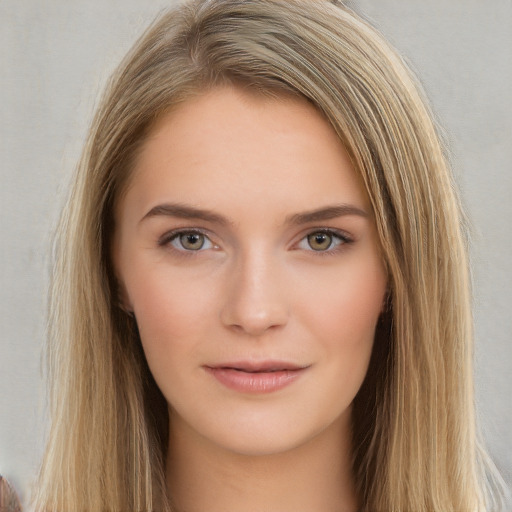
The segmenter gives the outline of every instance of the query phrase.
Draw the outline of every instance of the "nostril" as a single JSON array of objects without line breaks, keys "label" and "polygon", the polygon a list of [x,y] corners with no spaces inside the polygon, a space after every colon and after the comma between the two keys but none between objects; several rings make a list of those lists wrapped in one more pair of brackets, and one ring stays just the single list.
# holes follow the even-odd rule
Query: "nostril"
[{"label": "nostril", "polygon": [[277,270],[272,267],[272,261],[269,255],[255,255],[240,263],[239,267],[234,268],[227,283],[227,287],[220,312],[220,321],[234,332],[257,337],[262,335],[270,329],[275,329],[286,324],[288,320],[288,297],[285,284],[278,277]]},{"label": "nostril", "polygon": [[241,334],[248,334],[254,336],[259,336],[270,330],[274,330],[285,325],[288,320],[288,312],[285,305],[272,305],[260,308],[257,312],[255,308],[248,305],[240,304],[228,304],[221,313],[221,320],[223,324]]}]

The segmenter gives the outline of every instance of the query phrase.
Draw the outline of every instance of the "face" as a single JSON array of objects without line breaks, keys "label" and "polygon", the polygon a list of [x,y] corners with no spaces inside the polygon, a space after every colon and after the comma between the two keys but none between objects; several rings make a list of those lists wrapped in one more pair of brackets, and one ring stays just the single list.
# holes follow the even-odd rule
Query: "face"
[{"label": "face", "polygon": [[171,410],[171,429],[177,429],[239,454],[269,454],[292,449],[349,420],[351,402],[362,384],[370,358],[376,324],[382,308],[387,282],[366,193],[333,129],[311,105],[301,99],[265,99],[231,88],[218,88],[189,100],[160,120],[143,146],[126,192],[117,205],[114,262],[124,295],[125,306],[134,312],[149,367]]}]

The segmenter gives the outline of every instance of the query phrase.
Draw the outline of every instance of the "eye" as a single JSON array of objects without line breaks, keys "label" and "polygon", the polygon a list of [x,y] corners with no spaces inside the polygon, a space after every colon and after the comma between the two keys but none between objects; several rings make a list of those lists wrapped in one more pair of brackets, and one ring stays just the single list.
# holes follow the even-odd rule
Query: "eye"
[{"label": "eye", "polygon": [[310,233],[299,242],[298,247],[304,250],[311,250],[317,252],[326,252],[335,249],[339,246],[350,242],[351,241],[346,235],[330,230],[319,230]]},{"label": "eye", "polygon": [[198,231],[191,230],[187,231],[181,231],[168,234],[158,243],[162,245],[170,244],[175,249],[180,251],[195,252],[213,248],[214,246],[210,239],[204,234]]}]

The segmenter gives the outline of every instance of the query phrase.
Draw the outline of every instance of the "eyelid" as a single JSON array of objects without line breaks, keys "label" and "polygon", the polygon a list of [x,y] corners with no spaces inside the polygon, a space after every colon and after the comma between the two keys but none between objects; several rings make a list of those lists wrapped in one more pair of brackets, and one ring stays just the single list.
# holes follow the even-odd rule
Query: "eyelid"
[{"label": "eyelid", "polygon": [[203,251],[209,249],[217,247],[211,239],[208,233],[204,230],[197,228],[177,228],[167,232],[163,236],[159,237],[157,242],[159,246],[163,246],[170,245],[171,242],[180,236],[186,234],[200,234],[206,238],[210,243],[211,247],[206,248],[202,248],[195,250],[179,249],[175,247],[171,247],[175,250],[182,253],[198,253]]},{"label": "eyelid", "polygon": [[333,228],[319,227],[321,228],[316,228],[310,229],[301,237],[296,246],[303,242],[307,243],[307,238],[311,235],[318,233],[323,233],[335,238],[339,239],[339,243],[337,243],[334,247],[324,250],[320,250],[316,251],[312,248],[303,248],[302,250],[308,251],[318,255],[327,254],[332,254],[340,250],[345,246],[354,242],[354,238],[345,231]]},{"label": "eyelid", "polygon": [[[309,228],[294,245],[295,248],[302,242],[306,241],[308,236],[317,233],[324,233],[332,237],[339,239],[340,242],[333,248],[329,248],[325,250],[320,250],[316,251],[311,248],[304,250],[320,255],[325,254],[331,254],[345,246],[354,242],[354,238],[344,230],[337,229],[329,227],[320,227],[316,228]],[[210,243],[211,247],[195,250],[180,249],[171,247],[178,252],[191,254],[201,252],[207,249],[218,248],[218,245],[213,242],[208,231],[200,228],[194,228],[183,227],[171,230],[159,237],[157,242],[159,246],[164,246],[168,245],[179,236],[185,234],[195,233],[203,235]]]}]

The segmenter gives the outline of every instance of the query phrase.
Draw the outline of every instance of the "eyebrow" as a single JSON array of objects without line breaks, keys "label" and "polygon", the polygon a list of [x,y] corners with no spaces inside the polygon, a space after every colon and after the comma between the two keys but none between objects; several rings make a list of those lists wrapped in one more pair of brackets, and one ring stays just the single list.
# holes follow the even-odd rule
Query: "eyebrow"
[{"label": "eyebrow", "polygon": [[[154,207],[140,220],[142,221],[148,218],[159,216],[167,216],[185,219],[201,220],[222,225],[231,225],[234,223],[225,217],[207,209],[203,209],[178,203],[165,203]],[[293,214],[289,216],[285,219],[285,224],[299,225],[312,222],[328,220],[344,216],[354,215],[365,218],[369,217],[368,212],[353,205],[347,204],[341,204],[323,207],[309,211]]]},{"label": "eyebrow", "polygon": [[185,219],[195,219],[223,225],[233,224],[222,216],[210,210],[199,208],[178,203],[165,203],[154,207],[147,213],[144,216],[141,220],[141,222],[146,219],[157,216],[168,216]]},{"label": "eyebrow", "polygon": [[353,205],[347,204],[341,204],[339,205],[335,205],[323,207],[313,210],[291,215],[286,219],[286,223],[291,224],[303,224],[318,221],[328,220],[344,216],[353,215],[365,218],[369,217],[369,213],[364,210]]}]

